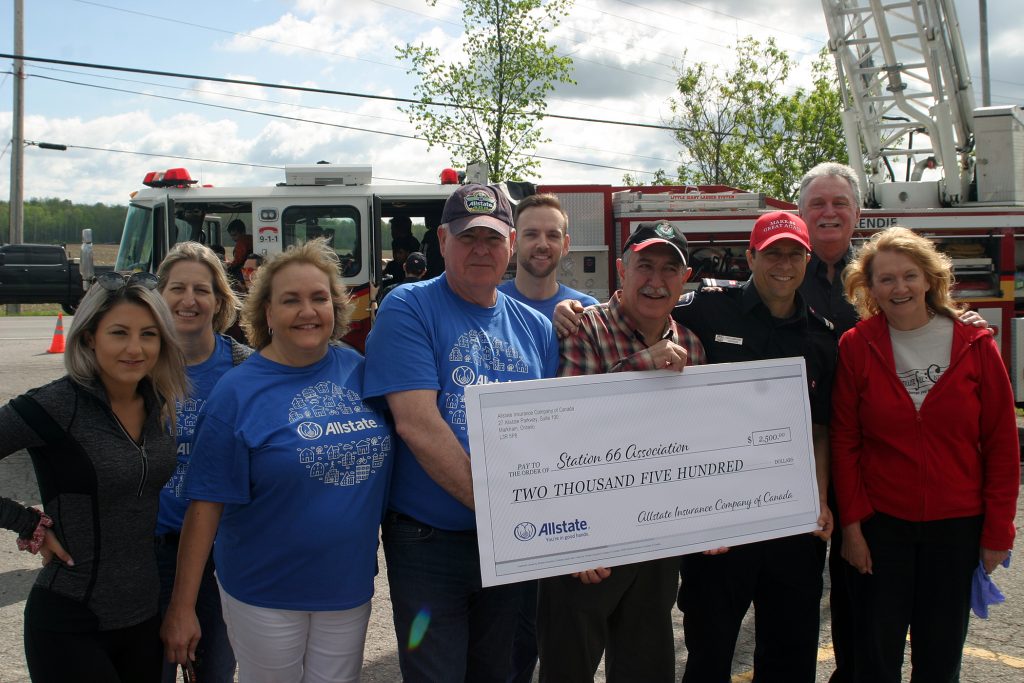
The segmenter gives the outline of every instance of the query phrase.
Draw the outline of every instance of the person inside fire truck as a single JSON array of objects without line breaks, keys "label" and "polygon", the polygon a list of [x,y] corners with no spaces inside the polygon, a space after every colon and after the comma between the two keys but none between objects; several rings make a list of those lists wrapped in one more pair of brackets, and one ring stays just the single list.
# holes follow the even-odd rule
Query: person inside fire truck
[{"label": "person inside fire truck", "polygon": [[833,471],[857,632],[854,660],[854,681],[884,683],[900,681],[908,628],[912,643],[912,680],[958,681],[971,604],[972,580],[979,567],[988,575],[1007,558],[1015,536],[1014,518],[1020,481],[1018,435],[1011,384],[991,332],[958,322],[961,309],[951,297],[952,263],[930,240],[898,226],[875,234],[846,268],[845,289],[862,320],[842,337],[833,400],[832,437]]},{"label": "person inside fire truck", "polygon": [[242,274],[241,270],[248,254],[252,253],[253,249],[253,240],[252,236],[246,233],[246,227],[243,221],[239,219],[234,219],[228,224],[227,229],[228,234],[234,243],[231,260],[227,264],[228,275],[237,281],[242,281]]},{"label": "person inside fire truck", "polygon": [[211,392],[198,424],[183,495],[191,500],[181,534],[176,582],[161,632],[169,660],[183,663],[194,659],[201,632],[195,613],[196,597],[212,544],[224,617],[239,666],[239,680],[258,683],[285,681],[358,681],[377,568],[378,533],[391,471],[393,435],[381,411],[363,397],[363,358],[354,350],[330,343],[343,337],[353,308],[339,275],[337,254],[322,240],[312,240],[266,260],[243,307],[243,326],[258,352],[223,376]]},{"label": "person inside fire truck", "polygon": [[[183,491],[198,414],[216,383],[229,369],[245,360],[253,352],[250,348],[224,335],[236,319],[239,302],[229,283],[221,261],[212,250],[196,242],[182,242],[173,247],[158,268],[159,290],[170,309],[176,332],[183,349],[190,388],[188,399],[177,404],[177,469],[162,489],[156,532],[156,553],[161,582],[160,605],[162,615],[166,612],[174,582],[181,529],[188,504]],[[196,611],[202,632],[194,669],[200,681],[212,683],[231,683],[234,677],[235,660],[222,616],[220,597],[214,575],[214,561],[210,558],[203,572],[196,604]],[[164,668],[163,683],[174,683],[176,666],[168,662]]]}]

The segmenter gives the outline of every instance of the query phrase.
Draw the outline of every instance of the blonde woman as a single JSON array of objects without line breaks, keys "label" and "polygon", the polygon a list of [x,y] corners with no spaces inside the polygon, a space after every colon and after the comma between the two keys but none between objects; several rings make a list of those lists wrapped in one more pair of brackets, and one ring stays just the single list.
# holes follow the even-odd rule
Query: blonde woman
[{"label": "blonde woman", "polygon": [[174,406],[185,394],[184,364],[166,305],[154,290],[158,281],[153,274],[105,273],[86,294],[70,327],[65,355],[66,376],[16,398],[0,409],[0,456],[27,447],[36,471],[44,512],[0,498],[0,526],[19,532],[19,548],[42,555],[44,565],[29,595],[25,611],[25,650],[30,676],[35,683],[76,681],[153,683],[160,680],[161,662],[158,609],[159,579],[152,545],[160,490],[175,467]]},{"label": "blonde woman", "polygon": [[[179,538],[188,502],[183,493],[185,476],[190,461],[197,417],[217,381],[230,369],[247,358],[253,351],[223,334],[237,316],[239,302],[229,283],[222,263],[211,249],[197,242],[182,242],[172,248],[158,268],[160,294],[168,305],[185,358],[190,389],[187,399],[177,404],[177,467],[161,493],[156,535],[156,552],[161,581],[160,610],[166,612],[174,582]],[[222,616],[219,592],[214,575],[215,567],[211,558],[205,567],[196,604],[196,611],[202,631],[194,668],[198,679],[204,683],[232,683],[236,664]],[[169,662],[164,665],[163,683],[174,683],[176,667]]]},{"label": "blonde woman", "polygon": [[967,633],[972,576],[980,561],[988,573],[1005,559],[1014,541],[1014,518],[1019,482],[1019,451],[1013,397],[1008,375],[990,331],[965,325],[957,319],[961,311],[951,298],[952,262],[934,248],[933,242],[902,227],[876,233],[845,270],[845,290],[862,320],[841,339],[831,427],[833,475],[857,626],[854,672],[856,681],[879,683],[900,681],[907,631],[912,639],[913,680],[958,681],[963,644]]},{"label": "blonde woman", "polygon": [[363,359],[356,351],[329,343],[344,335],[352,308],[339,277],[337,255],[321,240],[314,240],[269,260],[257,274],[243,310],[243,327],[258,352],[223,377],[210,395],[199,425],[184,492],[191,500],[181,535],[176,583],[162,631],[169,660],[184,663],[192,659],[201,633],[193,610],[200,579],[213,540],[224,618],[239,667],[239,680],[247,682],[356,681],[359,677],[375,573],[378,532],[391,465],[392,435],[382,414],[362,400]]}]

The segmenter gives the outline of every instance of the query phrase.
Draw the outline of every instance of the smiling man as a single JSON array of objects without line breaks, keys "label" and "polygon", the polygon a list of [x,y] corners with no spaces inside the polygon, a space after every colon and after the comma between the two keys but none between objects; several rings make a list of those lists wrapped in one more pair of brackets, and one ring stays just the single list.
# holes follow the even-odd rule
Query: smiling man
[{"label": "smiling man", "polygon": [[805,359],[812,418],[814,452],[822,514],[818,521],[822,531],[742,545],[718,555],[697,554],[684,556],[678,605],[684,614],[684,638],[689,653],[683,683],[727,683],[730,679],[734,647],[744,615],[752,602],[757,612],[754,664],[756,680],[814,683],[817,659],[819,614],[826,543],[834,522],[825,500],[829,473],[828,426],[831,410],[831,387],[838,347],[831,323],[808,307],[798,291],[810,258],[811,241],[802,219],[787,212],[770,212],[760,217],[753,227],[746,256],[752,274],[750,280],[727,287],[687,294],[673,313],[674,320],[692,329],[702,341],[710,363],[721,363],[801,356]]},{"label": "smiling man", "polygon": [[570,239],[568,232],[568,217],[556,195],[551,194],[535,194],[525,198],[516,206],[516,237],[515,254],[517,266],[515,279],[501,283],[498,289],[511,297],[534,308],[550,319],[553,315],[555,306],[562,300],[570,299],[578,301],[585,307],[599,303],[596,299],[558,282],[556,272],[561,259],[569,253]]},{"label": "smiling man", "polygon": [[550,322],[539,313],[496,290],[508,264],[515,239],[510,202],[500,187],[469,184],[457,189],[446,202],[438,235],[447,270],[437,278],[402,285],[384,299],[367,342],[365,396],[386,396],[399,438],[387,512],[381,528],[403,681],[504,681],[508,672],[513,635],[525,585],[515,584],[481,588],[464,392],[466,385],[552,377],[557,367],[558,345]]},{"label": "smiling man", "polygon": [[[674,682],[674,642],[671,613],[677,587],[678,558],[666,558],[545,579],[540,582],[537,619],[541,682],[591,682],[604,653],[608,683],[619,681]],[[694,334],[672,320],[672,311],[691,272],[687,265],[687,239],[669,222],[654,224],[641,223],[626,242],[617,267],[622,286],[606,303],[584,309],[577,331],[562,340],[559,376],[573,376],[635,370],[682,370],[687,365],[705,363],[703,346]]]}]

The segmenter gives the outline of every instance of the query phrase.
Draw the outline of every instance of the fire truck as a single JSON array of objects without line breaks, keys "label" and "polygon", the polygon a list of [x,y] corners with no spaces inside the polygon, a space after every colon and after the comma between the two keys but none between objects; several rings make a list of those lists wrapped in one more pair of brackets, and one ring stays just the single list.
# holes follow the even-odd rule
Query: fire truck
[{"label": "fire truck", "polygon": [[144,188],[132,194],[115,266],[118,271],[154,270],[175,243],[192,240],[212,245],[234,246],[225,229],[230,222],[241,219],[252,238],[254,252],[269,257],[310,239],[325,238],[338,254],[344,283],[349,287],[355,306],[351,331],[345,340],[361,350],[371,323],[373,296],[381,278],[380,220],[397,216],[436,219],[458,180],[446,175],[446,183],[433,185],[370,185],[371,167],[318,164],[303,166],[286,166],[284,182],[270,187],[225,187],[199,186],[184,167],[145,174]]}]

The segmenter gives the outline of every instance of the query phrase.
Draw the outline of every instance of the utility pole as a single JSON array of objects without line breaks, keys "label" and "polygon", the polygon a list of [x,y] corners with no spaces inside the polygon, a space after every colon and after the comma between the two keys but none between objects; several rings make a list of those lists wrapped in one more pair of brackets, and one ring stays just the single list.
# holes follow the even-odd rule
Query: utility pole
[{"label": "utility pole", "polygon": [[991,105],[990,88],[988,42],[987,17],[987,0],[979,0],[979,13],[981,65],[982,97],[982,106],[987,107]]},{"label": "utility pole", "polygon": [[[13,67],[14,74],[13,111],[13,122],[12,129],[9,214],[10,218],[9,231],[9,241],[13,244],[23,243],[23,183],[24,133],[23,128],[24,106],[24,64],[20,57],[24,54],[23,33],[23,0],[14,0],[14,52],[16,56]],[[20,314],[20,304],[8,304],[7,309],[8,314]]]}]

